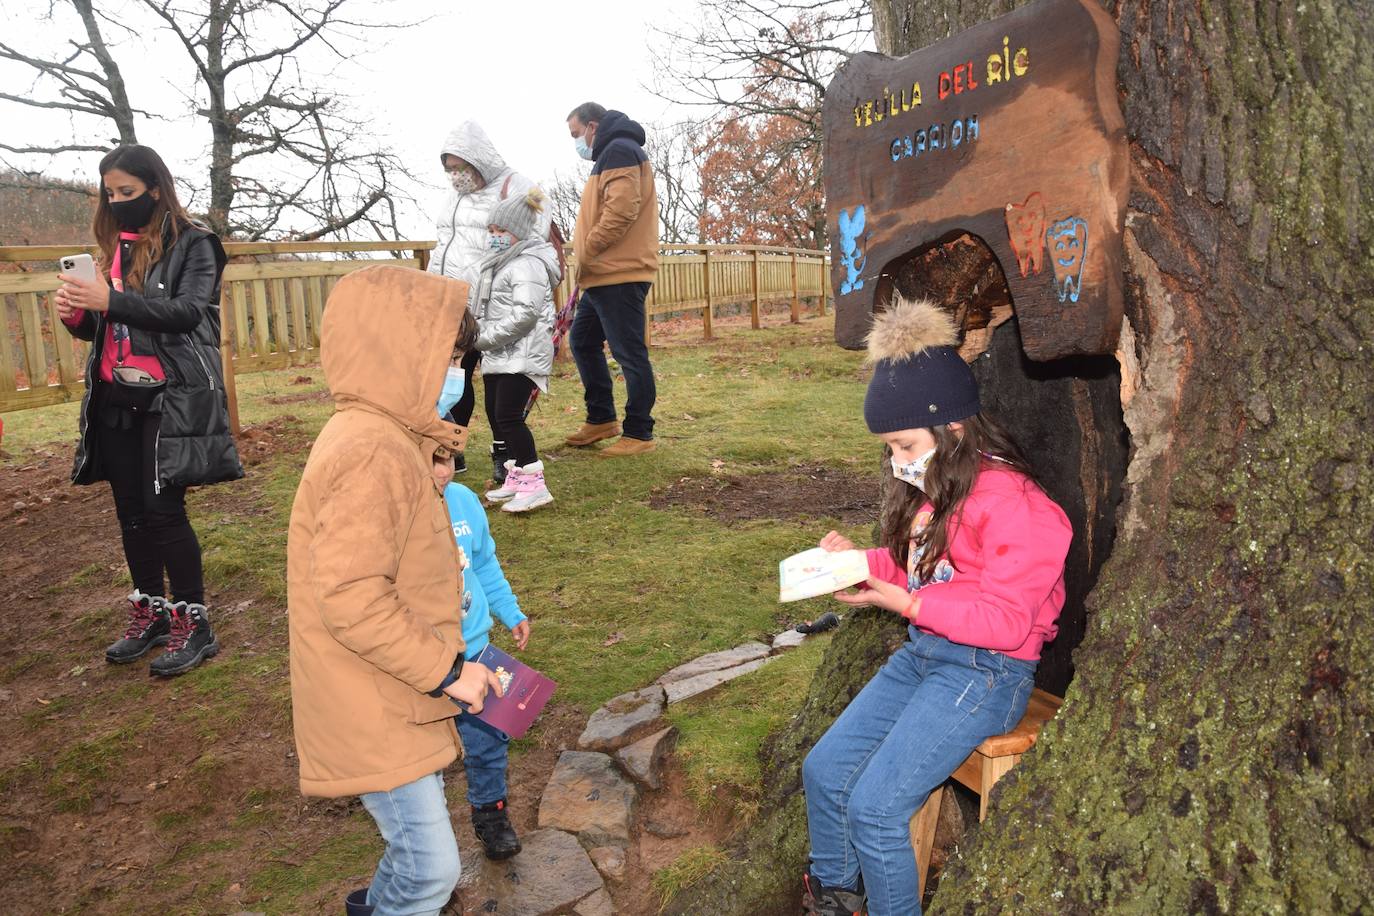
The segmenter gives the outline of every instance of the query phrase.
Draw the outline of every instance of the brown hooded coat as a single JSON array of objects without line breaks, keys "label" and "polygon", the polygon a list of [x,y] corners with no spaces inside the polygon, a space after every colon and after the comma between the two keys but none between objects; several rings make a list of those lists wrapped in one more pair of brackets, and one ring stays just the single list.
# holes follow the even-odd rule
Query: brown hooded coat
[{"label": "brown hooded coat", "polygon": [[438,418],[436,406],[468,296],[467,284],[404,268],[380,266],[353,272],[339,281],[325,308],[321,344],[322,366],[337,408],[312,446],[292,508],[287,550],[290,662],[294,726],[303,794],[332,797],[391,790],[448,766],[459,754],[454,705],[447,697],[431,697],[465,647],[461,634],[461,581],[457,551],[443,499],[432,478],[432,458],[439,446],[456,451],[466,438],[466,430]]}]

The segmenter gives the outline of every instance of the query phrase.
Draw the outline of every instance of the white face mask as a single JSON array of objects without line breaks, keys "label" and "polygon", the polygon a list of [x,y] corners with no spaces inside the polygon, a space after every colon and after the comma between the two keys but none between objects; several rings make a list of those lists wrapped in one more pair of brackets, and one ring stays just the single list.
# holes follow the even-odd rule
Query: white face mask
[{"label": "white face mask", "polygon": [[471,194],[478,190],[477,180],[470,171],[463,170],[449,173],[449,178],[452,186],[455,191],[460,194]]},{"label": "white face mask", "polygon": [[907,464],[900,464],[894,456],[890,460],[895,478],[924,490],[924,482],[927,471],[932,460],[936,453],[936,448],[932,448]]},{"label": "white face mask", "polygon": [[502,252],[511,248],[514,243],[513,239],[510,235],[503,233],[499,234],[493,233],[489,233],[488,238],[488,247],[491,251],[498,252]]},{"label": "white face mask", "polygon": [[575,139],[575,149],[580,158],[586,160],[593,160],[593,154],[592,148],[587,143],[585,136],[580,136]]}]

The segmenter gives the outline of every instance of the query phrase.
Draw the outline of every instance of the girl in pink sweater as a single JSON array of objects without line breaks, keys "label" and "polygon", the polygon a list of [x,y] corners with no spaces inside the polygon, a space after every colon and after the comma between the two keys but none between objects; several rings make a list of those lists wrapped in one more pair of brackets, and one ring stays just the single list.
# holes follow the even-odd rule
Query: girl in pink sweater
[{"label": "girl in pink sweater", "polygon": [[[928,302],[902,302],[875,320],[868,351],[875,370],[863,407],[868,428],[891,448],[893,475],[900,481],[891,494],[880,546],[868,552],[870,578],[859,590],[834,595],[850,606],[874,605],[908,620],[908,639],[855,698],[807,756],[803,766],[811,844],[811,868],[805,880],[809,912],[831,916],[861,912],[866,903],[871,916],[919,916],[921,909],[908,821],[926,799],[985,738],[1010,730],[1025,712],[1042,644],[1053,639],[1064,598],[1063,569],[1073,532],[1062,510],[1046,496],[1008,435],[980,410],[977,382],[955,348],[959,335],[948,315]],[[853,549],[853,544],[833,530],[819,544],[829,550]]]}]

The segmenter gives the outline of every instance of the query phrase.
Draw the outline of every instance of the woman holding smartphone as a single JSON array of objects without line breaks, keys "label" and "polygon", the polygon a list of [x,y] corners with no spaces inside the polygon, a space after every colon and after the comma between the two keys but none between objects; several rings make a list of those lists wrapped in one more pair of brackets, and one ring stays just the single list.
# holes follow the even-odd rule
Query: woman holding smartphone
[{"label": "woman holding smartphone", "polygon": [[116,148],[100,161],[101,186],[92,226],[101,257],[96,279],[63,272],[55,300],[59,317],[74,336],[93,343],[85,373],[86,387],[72,482],[85,485],[104,480],[110,484],[134,591],[129,597],[128,621],[122,637],[106,649],[107,662],[133,663],[156,645],[167,649],[149,665],[153,675],[174,676],[190,670],[219,650],[205,607],[200,545],[185,511],[185,488],[240,478],[243,473],[230,430],[220,357],[220,279],[227,258],[217,236],[190,218],[178,201],[172,176],[160,156],[149,147],[135,145]]}]

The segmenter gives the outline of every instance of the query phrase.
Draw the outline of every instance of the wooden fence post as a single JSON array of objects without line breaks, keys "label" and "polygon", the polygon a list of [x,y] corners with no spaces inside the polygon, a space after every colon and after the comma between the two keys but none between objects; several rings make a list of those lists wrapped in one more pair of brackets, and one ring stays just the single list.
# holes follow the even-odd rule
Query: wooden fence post
[{"label": "wooden fence post", "polygon": [[797,255],[795,249],[791,254],[791,269],[792,291],[793,295],[791,311],[791,323],[800,323],[800,305],[798,275],[798,266]]},{"label": "wooden fence post", "polygon": [[240,435],[241,429],[237,399],[235,367],[228,324],[223,319],[223,314],[221,310],[221,332],[220,351],[224,384],[228,408],[231,434],[236,437]]},{"label": "wooden fence post", "polygon": [[704,339],[709,340],[713,338],[711,279],[710,266],[710,248],[704,250],[704,287],[705,305],[703,311],[703,323]]},{"label": "wooden fence post", "polygon": [[754,330],[760,329],[760,264],[758,247],[753,247],[752,270],[753,297],[751,307],[751,325]]},{"label": "wooden fence post", "polygon": [[819,315],[824,318],[827,313],[827,302],[830,279],[830,275],[827,266],[825,257],[822,253],[820,260],[820,282]]},{"label": "wooden fence post", "polygon": [[430,258],[430,250],[418,248],[413,250],[415,256],[418,263],[418,269],[422,271],[427,271],[428,265]]}]

